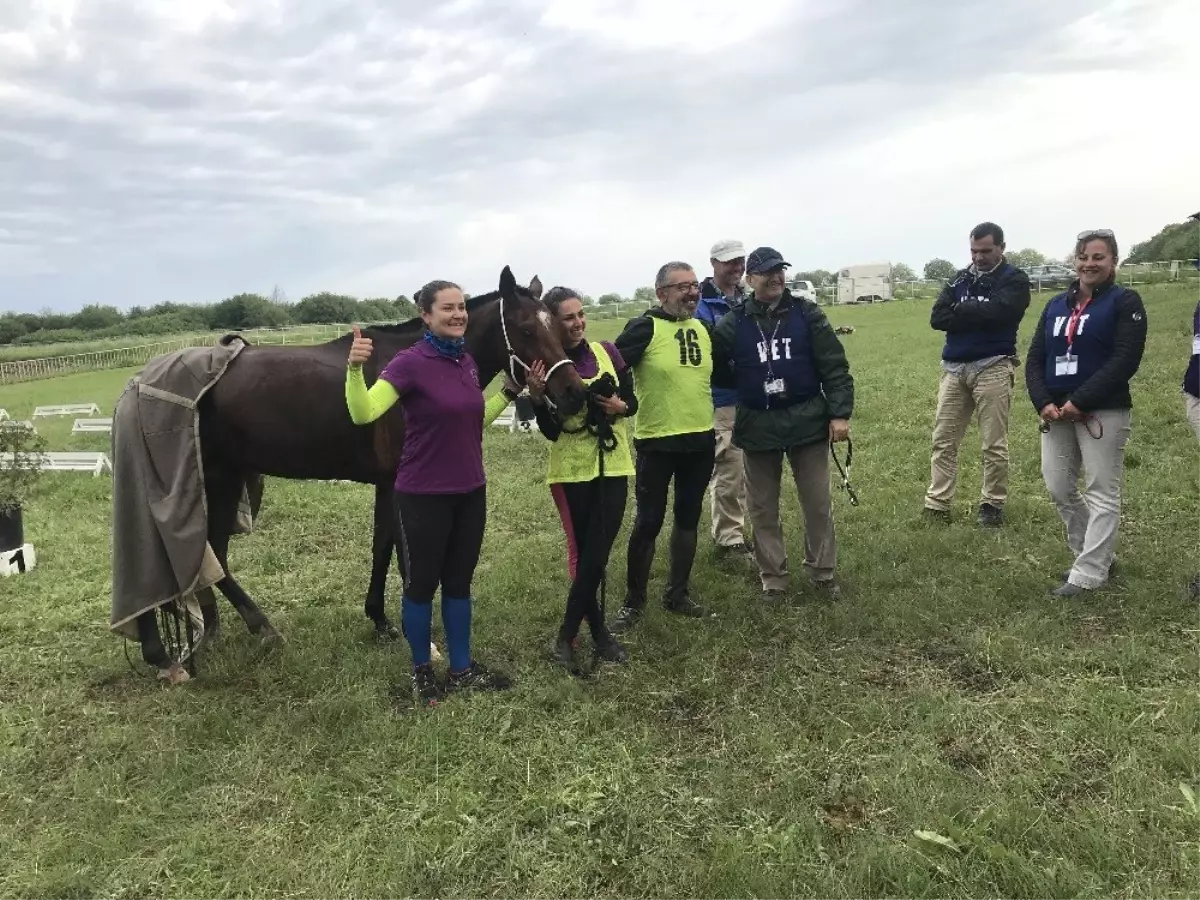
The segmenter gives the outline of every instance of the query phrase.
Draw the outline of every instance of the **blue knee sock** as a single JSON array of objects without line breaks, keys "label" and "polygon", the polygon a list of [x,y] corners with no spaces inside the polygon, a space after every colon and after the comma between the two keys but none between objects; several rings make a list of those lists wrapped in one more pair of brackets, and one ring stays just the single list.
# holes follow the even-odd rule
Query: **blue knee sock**
[{"label": "blue knee sock", "polygon": [[405,636],[410,646],[414,667],[430,664],[431,659],[430,649],[432,618],[432,602],[418,604],[407,597],[402,597],[401,614]]},{"label": "blue knee sock", "polygon": [[442,597],[443,624],[449,655],[449,669],[454,672],[460,672],[468,668],[471,662],[471,626],[472,604],[471,598],[450,598]]}]

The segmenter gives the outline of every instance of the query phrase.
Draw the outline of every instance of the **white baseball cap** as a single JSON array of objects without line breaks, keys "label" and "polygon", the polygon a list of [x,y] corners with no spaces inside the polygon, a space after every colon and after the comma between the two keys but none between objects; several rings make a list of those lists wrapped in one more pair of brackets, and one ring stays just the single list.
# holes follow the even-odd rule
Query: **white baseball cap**
[{"label": "white baseball cap", "polygon": [[719,241],[713,245],[710,251],[710,259],[714,259],[722,262],[726,262],[746,255],[743,243],[736,240],[729,239]]}]

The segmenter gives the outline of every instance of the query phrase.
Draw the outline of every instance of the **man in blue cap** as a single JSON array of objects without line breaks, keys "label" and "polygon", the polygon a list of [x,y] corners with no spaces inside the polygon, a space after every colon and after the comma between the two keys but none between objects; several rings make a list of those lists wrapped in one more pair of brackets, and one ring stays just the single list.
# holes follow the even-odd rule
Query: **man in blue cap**
[{"label": "man in blue cap", "polygon": [[791,295],[784,282],[787,263],[776,249],[760,246],[747,257],[746,274],[753,293],[741,306],[724,316],[713,331],[713,383],[736,388],[738,400],[732,442],[743,451],[749,513],[755,537],[754,551],[765,599],[780,600],[788,586],[787,556],[779,513],[783,458],[786,454],[798,492],[805,522],[805,565],[819,593],[833,600],[841,595],[834,577],[836,553],[829,469],[829,443],[848,440],[855,388],[843,346],[821,308],[812,301]]}]

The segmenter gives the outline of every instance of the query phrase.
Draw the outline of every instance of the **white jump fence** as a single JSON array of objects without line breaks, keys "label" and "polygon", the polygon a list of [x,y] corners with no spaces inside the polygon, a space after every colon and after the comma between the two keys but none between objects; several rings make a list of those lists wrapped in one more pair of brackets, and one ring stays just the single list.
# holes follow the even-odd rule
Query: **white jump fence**
[{"label": "white jump fence", "polygon": [[[0,384],[10,384],[107,369],[143,366],[155,357],[191,347],[213,346],[226,332],[222,331],[131,346],[61,356],[0,362]],[[251,343],[265,345],[309,345],[335,339],[351,330],[351,324],[334,323],[280,328],[245,329],[239,332]],[[377,323],[357,323],[364,327]]]}]

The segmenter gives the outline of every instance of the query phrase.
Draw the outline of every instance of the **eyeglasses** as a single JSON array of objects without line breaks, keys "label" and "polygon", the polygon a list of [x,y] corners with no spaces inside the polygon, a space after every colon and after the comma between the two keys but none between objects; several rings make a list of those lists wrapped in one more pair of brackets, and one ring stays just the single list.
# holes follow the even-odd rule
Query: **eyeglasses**
[{"label": "eyeglasses", "polygon": [[1081,241],[1090,238],[1111,238],[1116,236],[1111,229],[1094,229],[1083,231],[1077,235],[1077,241]]},{"label": "eyeglasses", "polygon": [[700,283],[694,281],[690,282],[673,283],[665,285],[666,288],[678,289],[685,293],[700,290]]}]

